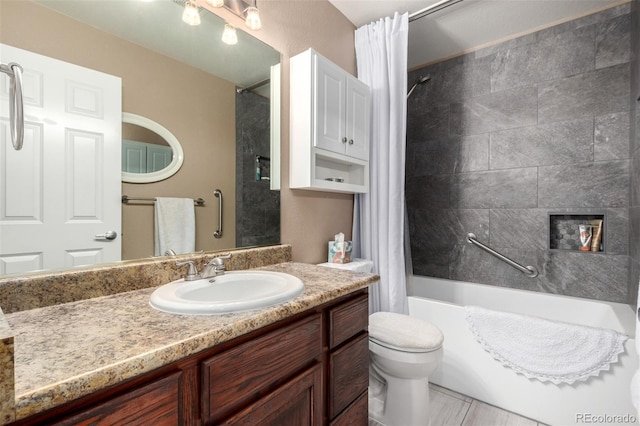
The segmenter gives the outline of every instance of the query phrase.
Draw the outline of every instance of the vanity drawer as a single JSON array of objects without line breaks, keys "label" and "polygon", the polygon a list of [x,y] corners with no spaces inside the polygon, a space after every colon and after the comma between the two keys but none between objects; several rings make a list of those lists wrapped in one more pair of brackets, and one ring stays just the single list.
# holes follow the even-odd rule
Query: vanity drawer
[{"label": "vanity drawer", "polygon": [[362,331],[367,330],[368,324],[368,295],[365,294],[357,298],[331,309],[329,313],[330,345],[331,350]]},{"label": "vanity drawer", "polygon": [[219,419],[233,410],[256,400],[277,382],[287,378],[308,366],[315,360],[320,360],[322,355],[322,339],[321,314],[315,314],[293,324],[271,332],[202,361],[202,396],[203,418],[205,422]]},{"label": "vanity drawer", "polygon": [[348,344],[330,354],[329,361],[329,378],[330,394],[329,403],[329,418],[333,419],[343,410],[367,390],[369,378],[369,358],[368,335],[365,333]]}]

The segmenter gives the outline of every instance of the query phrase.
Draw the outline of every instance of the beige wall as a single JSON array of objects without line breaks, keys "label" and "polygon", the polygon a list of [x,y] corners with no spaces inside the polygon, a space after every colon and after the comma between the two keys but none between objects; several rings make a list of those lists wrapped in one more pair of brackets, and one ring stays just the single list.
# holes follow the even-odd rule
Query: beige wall
[{"label": "beige wall", "polygon": [[[149,184],[122,184],[122,193],[131,196],[146,197],[169,196],[205,198],[205,206],[196,208],[196,250],[209,250],[235,247],[235,86],[228,82],[77,22],[30,2],[2,0],[0,4],[0,42],[120,77],[122,81],[123,112],[129,112],[144,116],[161,124],[174,134],[183,146],[185,156],[184,165],[176,175],[161,182]],[[123,259],[141,258],[153,255],[153,205],[122,205],[123,223]],[[212,236],[217,224],[217,200],[212,193],[217,187],[223,191],[225,203],[225,231],[222,239],[216,239]]]},{"label": "beige wall", "polygon": [[[327,241],[339,232],[344,232],[348,239],[351,235],[353,204],[353,196],[349,195],[289,189],[289,62],[289,58],[311,47],[346,70],[355,74],[354,25],[326,0],[261,0],[258,5],[263,22],[263,29],[252,34],[281,52],[283,56],[282,67],[282,171],[281,216],[282,243],[292,244],[293,250],[293,260],[311,263],[326,262],[327,250]],[[240,19],[224,10],[218,9],[210,9],[240,28],[244,25]]]}]

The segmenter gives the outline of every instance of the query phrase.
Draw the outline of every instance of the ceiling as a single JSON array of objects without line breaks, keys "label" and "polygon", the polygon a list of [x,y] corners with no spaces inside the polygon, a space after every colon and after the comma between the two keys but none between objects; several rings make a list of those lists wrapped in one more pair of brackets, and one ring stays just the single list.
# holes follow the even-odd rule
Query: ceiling
[{"label": "ceiling", "polygon": [[237,29],[238,45],[230,46],[222,43],[220,39],[224,26],[224,20],[200,7],[201,25],[192,27],[182,22],[181,18],[184,8],[182,0],[159,0],[151,1],[129,0],[106,1],[96,0],[33,0],[38,3],[57,12],[138,45],[210,73],[233,83],[240,87],[246,87],[269,78],[270,65],[274,65],[280,62],[280,53],[241,29]]},{"label": "ceiling", "polygon": [[[617,4],[624,3],[619,0],[465,0],[410,23],[408,41],[408,65],[410,69],[464,52],[486,44],[561,22]],[[411,14],[435,3],[435,0],[328,0],[358,28],[378,19],[393,15],[396,11],[400,13],[408,12]]]}]

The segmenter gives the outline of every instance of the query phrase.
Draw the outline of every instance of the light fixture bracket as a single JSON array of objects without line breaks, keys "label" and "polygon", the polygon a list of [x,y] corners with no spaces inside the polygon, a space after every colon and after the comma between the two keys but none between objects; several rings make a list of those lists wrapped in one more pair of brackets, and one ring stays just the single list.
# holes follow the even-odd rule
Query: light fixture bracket
[{"label": "light fixture bracket", "polygon": [[244,13],[245,9],[251,6],[254,6],[254,2],[247,3],[243,0],[224,0],[224,7],[231,12],[240,18],[244,19]]},{"label": "light fixture bracket", "polygon": [[224,0],[224,8],[245,21],[246,26],[255,31],[259,30],[261,26],[259,11],[257,7],[257,0],[248,0],[248,2],[243,0]]}]

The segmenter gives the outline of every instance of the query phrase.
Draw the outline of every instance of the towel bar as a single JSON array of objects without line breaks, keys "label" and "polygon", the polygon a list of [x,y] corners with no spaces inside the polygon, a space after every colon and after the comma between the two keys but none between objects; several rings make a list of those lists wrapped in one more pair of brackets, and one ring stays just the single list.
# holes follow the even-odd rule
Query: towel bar
[{"label": "towel bar", "polygon": [[[135,197],[130,197],[126,195],[122,195],[121,200],[123,204],[128,204],[130,200],[131,201],[146,201],[155,202],[157,198]],[[204,205],[206,201],[202,198],[198,198],[193,200],[195,204],[195,205],[200,206]]]},{"label": "towel bar", "polygon": [[473,244],[477,246],[492,255],[505,262],[526,275],[531,278],[534,278],[538,276],[538,270],[533,266],[524,266],[512,260],[505,256],[482,243],[478,241],[476,235],[472,233],[467,233],[467,239],[468,243]]}]

